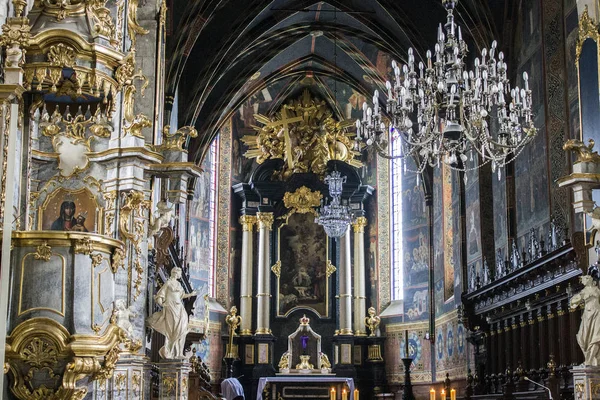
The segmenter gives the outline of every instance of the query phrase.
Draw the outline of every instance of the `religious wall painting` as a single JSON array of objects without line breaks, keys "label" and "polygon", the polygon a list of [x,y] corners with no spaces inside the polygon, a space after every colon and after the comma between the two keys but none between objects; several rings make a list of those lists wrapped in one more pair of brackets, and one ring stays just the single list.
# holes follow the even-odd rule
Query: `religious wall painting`
[{"label": "religious wall painting", "polygon": [[404,263],[404,286],[408,287],[422,284],[428,282],[429,268],[429,241],[428,228],[425,227],[403,232]]},{"label": "religious wall painting", "polygon": [[466,217],[467,230],[466,234],[467,238],[467,260],[468,262],[480,256],[481,254],[480,220],[480,209],[479,198],[467,206]]},{"label": "religious wall painting", "polygon": [[428,316],[428,302],[429,292],[426,285],[418,288],[407,288],[404,292],[404,314],[406,319],[413,321],[425,320]]},{"label": "religious wall painting", "polygon": [[314,222],[314,215],[297,213],[288,217],[287,221],[278,230],[278,244],[277,249],[280,266],[280,275],[277,280],[277,316],[286,316],[298,309],[307,309],[313,311],[320,317],[328,317],[329,311],[329,275],[332,270],[327,267],[332,264],[329,259],[328,248],[329,243],[322,227]]},{"label": "religious wall painting", "polygon": [[506,247],[508,238],[506,198],[506,181],[503,175],[499,180],[494,174],[491,179],[492,183],[492,192],[498,194],[493,197],[494,234],[494,241],[496,249],[503,249]]},{"label": "religious wall painting", "polygon": [[85,188],[74,190],[62,188],[58,188],[47,197],[39,211],[38,221],[40,230],[66,231],[83,232],[99,232],[98,226],[102,212],[92,192]]},{"label": "religious wall painting", "polygon": [[424,225],[427,223],[427,216],[426,212],[424,191],[420,178],[418,181],[415,173],[408,173],[402,177],[403,225],[405,229],[409,229],[413,227]]}]

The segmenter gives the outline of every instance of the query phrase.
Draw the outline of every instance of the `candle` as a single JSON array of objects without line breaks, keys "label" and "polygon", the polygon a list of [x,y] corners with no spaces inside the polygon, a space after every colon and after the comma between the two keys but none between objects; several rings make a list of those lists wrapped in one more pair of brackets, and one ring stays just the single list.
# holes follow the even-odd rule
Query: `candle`
[{"label": "candle", "polygon": [[334,387],[331,388],[330,396],[330,400],[336,400],[336,391]]},{"label": "candle", "polygon": [[430,400],[435,400],[435,391],[432,387],[430,390]]},{"label": "candle", "polygon": [[344,388],[342,392],[342,400],[348,400],[348,394],[346,389]]},{"label": "candle", "polygon": [[409,351],[408,334],[408,330],[405,330],[405,358],[408,358],[409,356]]},{"label": "candle", "polygon": [[451,400],[456,400],[456,391],[455,389],[451,389],[450,394]]},{"label": "candle", "polygon": [[360,390],[356,389],[354,391],[354,400],[359,400],[359,391]]},{"label": "candle", "polygon": [[441,400],[446,400],[446,394],[444,389],[442,389],[441,394]]}]

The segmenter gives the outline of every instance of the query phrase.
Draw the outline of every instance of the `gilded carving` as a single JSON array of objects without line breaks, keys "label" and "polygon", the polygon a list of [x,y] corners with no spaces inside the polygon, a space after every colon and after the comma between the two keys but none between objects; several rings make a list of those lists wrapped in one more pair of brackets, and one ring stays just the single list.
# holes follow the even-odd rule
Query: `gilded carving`
[{"label": "gilded carving", "polygon": [[135,70],[136,66],[135,59],[135,50],[131,50],[127,55],[115,72],[115,77],[120,86],[123,90],[123,111],[124,119],[126,123],[124,128],[125,134],[129,134],[143,138],[141,132],[143,128],[152,126],[151,122],[145,115],[141,114],[135,115],[134,102],[134,98],[137,91],[134,83],[136,79],[143,81],[141,92],[144,96],[144,92],[149,83],[147,79],[143,74],[141,68],[136,74]]},{"label": "gilded carving", "polygon": [[354,232],[355,233],[364,233],[364,228],[366,227],[367,223],[367,218],[365,217],[357,217],[353,224]]},{"label": "gilded carving", "polygon": [[15,14],[16,17],[21,17],[25,8],[27,5],[27,1],[25,0],[12,0],[13,6],[14,6]]},{"label": "gilded carving", "polygon": [[155,147],[156,151],[172,150],[177,151],[186,151],[184,145],[189,138],[196,138],[198,134],[197,130],[192,126],[184,126],[180,128],[174,133],[170,133],[170,125],[165,125],[162,131],[162,135],[163,140],[161,144]]},{"label": "gilded carving", "polygon": [[166,395],[170,395],[174,394],[176,386],[177,380],[175,376],[165,376],[164,378],[163,376],[162,384]]},{"label": "gilded carving", "polygon": [[271,268],[272,271],[276,276],[279,279],[281,275],[281,260],[278,260]]},{"label": "gilded carving", "polygon": [[141,374],[140,374],[136,372],[132,377],[132,384],[134,392],[134,394],[138,395],[140,393],[141,385]]},{"label": "gilded carving", "polygon": [[291,210],[288,213],[280,218],[285,219],[295,213],[305,214],[308,213],[318,216],[318,215],[314,208],[320,206],[322,197],[322,193],[318,191],[311,191],[307,186],[302,186],[292,193],[288,192],[285,193],[283,198],[285,207]]},{"label": "gilded carving", "polygon": [[115,379],[115,383],[116,389],[119,394],[124,390],[126,389],[126,378],[127,378],[126,374],[120,372],[116,375]]},{"label": "gilded carving", "polygon": [[138,298],[141,293],[141,287],[143,279],[143,268],[141,264],[142,251],[141,246],[141,242],[144,236],[144,226],[143,222],[144,216],[144,210],[149,209],[149,202],[144,199],[144,193],[133,190],[124,194],[124,203],[121,209],[121,213],[119,223],[119,229],[121,234],[125,240],[129,240],[133,245],[135,254],[132,258],[132,264],[137,274],[134,283],[134,301]]},{"label": "gilded carving", "polygon": [[89,237],[83,237],[85,238],[75,240],[74,243],[74,253],[76,254],[80,254],[89,255],[92,253],[93,249],[91,241]]},{"label": "gilded carving", "polygon": [[99,34],[108,38],[113,46],[117,45],[115,25],[109,9],[105,7],[107,0],[86,0],[86,10],[89,16],[94,22],[94,31]]},{"label": "gilded carving", "polygon": [[327,169],[327,162],[334,159],[344,161],[356,167],[363,165],[356,157],[360,154],[353,150],[352,134],[345,131],[354,124],[351,120],[336,121],[325,101],[312,98],[310,93],[307,89],[301,97],[282,106],[275,116],[270,118],[259,114],[255,115],[256,120],[264,126],[255,128],[257,135],[245,135],[241,140],[250,148],[244,155],[248,158],[256,158],[259,165],[268,159],[283,159],[285,163],[277,177],[283,179],[288,178],[291,174],[310,172],[323,176]]},{"label": "gilded carving", "polygon": [[378,327],[379,327],[381,321],[380,317],[376,315],[376,311],[374,307],[370,307],[368,310],[369,317],[365,317],[365,324],[368,329],[369,327],[370,333],[369,337],[373,337],[376,336],[376,332]]},{"label": "gilded carving", "polygon": [[[108,373],[114,358],[111,353],[122,341],[119,328],[113,326],[101,337],[96,336],[76,335],[71,336],[65,328],[52,319],[46,318],[32,318],[18,325],[7,338],[6,355],[7,361],[10,366],[9,370],[13,377],[11,390],[16,397],[20,399],[83,399],[87,393],[87,387],[77,387],[77,381],[86,378],[97,379],[102,372]],[[46,380],[55,381],[61,385],[50,388],[42,384],[37,384],[38,380],[46,376]],[[104,365],[100,365],[99,358],[104,356]]]},{"label": "gilded carving", "polygon": [[599,28],[589,15],[588,7],[586,3],[584,11],[579,21],[579,31],[578,38],[576,46],[576,61],[578,64],[582,49],[584,43],[588,38],[593,40],[598,44],[600,37]]},{"label": "gilded carving", "polygon": [[274,221],[274,218],[273,213],[263,213],[259,212],[256,217],[259,224],[259,229],[265,228],[269,230],[272,230],[272,226]]},{"label": "gilded carving", "polygon": [[138,24],[138,19],[137,15],[139,4],[139,0],[129,0],[127,3],[128,7],[127,14],[127,24],[128,34],[131,41],[131,48],[134,49],[136,45],[137,35],[146,35],[149,31]]},{"label": "gilded carving", "polygon": [[327,279],[328,278],[337,270],[335,266],[332,264],[330,260],[327,260],[326,275]]},{"label": "gilded carving", "polygon": [[34,255],[35,260],[49,261],[52,255],[52,250],[50,246],[48,246],[46,241],[43,242],[43,243],[38,246],[37,245],[36,252]]},{"label": "gilded carving", "polygon": [[11,67],[15,68],[24,64],[25,49],[28,47],[31,36],[30,31],[30,26],[27,18],[8,18],[7,23],[2,26],[2,35],[0,35],[0,46],[6,47],[6,67]]},{"label": "gilded carving", "polygon": [[160,25],[163,29],[164,28],[166,24],[166,19],[168,8],[166,2],[166,0],[162,0],[160,10],[160,17],[159,15]]},{"label": "gilded carving", "polygon": [[94,268],[101,264],[101,263],[103,260],[103,256],[101,253],[98,253],[94,254],[90,254],[90,257],[92,261],[92,267],[94,267]]},{"label": "gilded carving", "polygon": [[69,67],[69,68],[74,66],[76,61],[76,55],[75,50],[71,47],[63,43],[59,43],[59,44],[51,46],[48,52],[47,56],[51,66]]},{"label": "gilded carving", "polygon": [[253,232],[253,225],[257,223],[257,219],[256,216],[248,215],[243,215],[239,218],[239,222],[242,226],[244,232]]},{"label": "gilded carving", "polygon": [[571,151],[575,152],[578,158],[576,162],[585,162],[600,163],[600,156],[597,152],[592,150],[595,144],[594,139],[589,139],[587,146],[582,141],[575,139],[568,139],[563,146],[563,150],[567,151]]},{"label": "gilded carving", "polygon": [[111,269],[113,273],[116,273],[120,267],[124,268],[125,264],[125,252],[124,250],[120,248],[116,248],[113,253],[112,256]]}]

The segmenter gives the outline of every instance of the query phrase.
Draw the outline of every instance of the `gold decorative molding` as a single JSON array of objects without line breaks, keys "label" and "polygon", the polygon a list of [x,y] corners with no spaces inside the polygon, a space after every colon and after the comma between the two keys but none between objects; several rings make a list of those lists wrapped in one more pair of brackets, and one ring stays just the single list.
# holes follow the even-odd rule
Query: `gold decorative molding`
[{"label": "gold decorative molding", "polygon": [[62,231],[13,231],[12,236],[12,240],[15,247],[36,247],[45,244],[51,247],[75,247],[75,243],[87,246],[91,246],[91,251],[97,251],[107,253],[111,253],[116,249],[123,249],[123,242],[112,238],[92,233],[85,233]]},{"label": "gold decorative molding", "polygon": [[89,237],[84,237],[80,239],[76,239],[74,243],[74,253],[76,254],[80,254],[89,255],[93,252],[93,247],[91,241]]},{"label": "gold decorative molding", "polygon": [[354,233],[364,233],[364,229],[367,225],[367,218],[362,216],[357,218],[356,219],[353,224],[352,223],[354,229]]},{"label": "gold decorative molding", "polygon": [[139,191],[133,190],[123,194],[124,203],[121,207],[119,225],[120,232],[123,238],[129,241],[133,244],[134,254],[131,258],[133,267],[137,275],[133,282],[134,292],[134,301],[138,298],[141,293],[142,288],[143,276],[144,271],[141,262],[142,255],[141,240],[145,237],[144,218],[145,220],[144,212],[150,208],[150,202],[144,199],[144,193]]},{"label": "gold decorative molding", "polygon": [[177,380],[176,376],[163,376],[162,383],[164,390],[166,395],[171,395],[175,393],[175,389],[177,384]]},{"label": "gold decorative molding", "polygon": [[118,83],[123,90],[123,114],[125,123],[124,132],[133,136],[143,138],[142,131],[143,128],[152,126],[151,121],[143,114],[135,114],[135,97],[137,90],[134,81],[138,80],[142,81],[141,91],[142,97],[149,83],[148,79],[144,76],[141,68],[136,74],[135,50],[133,48],[127,55],[120,66],[115,70],[115,77]]},{"label": "gold decorative molding", "polygon": [[[121,329],[114,325],[110,326],[102,337],[91,335],[72,335],[61,325],[49,318],[32,318],[18,325],[7,338],[7,346],[6,357],[13,380],[10,388],[13,394],[19,399],[83,399],[87,393],[87,386],[77,386],[78,381],[87,377],[93,380],[109,378],[112,374],[120,353],[119,346],[124,339]],[[57,389],[39,385],[32,379],[35,373],[36,377],[44,376],[54,380],[61,380],[61,384]]]},{"label": "gold decorative molding", "polygon": [[586,4],[583,12],[579,21],[579,28],[578,39],[576,45],[576,62],[578,65],[581,54],[582,49],[584,42],[588,39],[592,39],[598,44],[600,37],[598,26],[591,18],[589,14],[588,6]]},{"label": "gold decorative molding", "polygon": [[43,243],[38,246],[37,245],[36,252],[34,255],[34,259],[38,260],[42,260],[46,262],[49,261],[52,255],[52,249],[49,245],[48,247],[46,240]]},{"label": "gold decorative molding", "polygon": [[166,2],[166,0],[162,0],[161,2],[159,18],[160,25],[164,30],[164,28],[166,25],[166,20],[168,8]]},{"label": "gold decorative molding", "polygon": [[6,24],[2,25],[2,33],[0,36],[0,46],[6,47],[6,62],[5,66],[15,68],[23,65],[25,60],[24,59],[25,51],[29,46],[30,40],[31,38],[29,20],[26,18],[16,17],[18,18],[8,18]]},{"label": "gold decorative molding", "polygon": [[276,276],[279,279],[281,275],[281,260],[278,260],[271,268],[271,270]]},{"label": "gold decorative molding", "polygon": [[120,267],[124,268],[125,264],[125,252],[124,250],[120,248],[116,248],[113,253],[112,256],[111,269],[113,273],[116,273]]},{"label": "gold decorative molding", "polygon": [[149,33],[149,31],[141,26],[138,22],[137,14],[139,5],[139,0],[129,0],[127,3],[128,8],[127,11],[127,28],[129,37],[131,41],[131,49],[135,49],[136,44],[137,40],[137,35],[145,35]]},{"label": "gold decorative molding", "polygon": [[583,162],[589,162],[597,164],[600,164],[600,156],[597,151],[593,151],[593,148],[596,142],[592,139],[589,139],[587,146],[582,141],[575,139],[568,139],[563,146],[563,150],[568,151],[572,151],[576,153],[577,157],[576,163]]},{"label": "gold decorative molding", "polygon": [[186,152],[186,150],[183,146],[189,138],[194,138],[198,137],[198,133],[196,129],[192,126],[184,126],[180,128],[174,133],[170,133],[170,125],[164,125],[162,132],[162,142],[160,145],[154,146],[154,150],[158,152],[165,151],[165,150],[182,151]]},{"label": "gold decorative molding", "polygon": [[290,216],[296,213],[303,214],[309,213],[315,216],[319,216],[313,207],[320,207],[322,197],[322,193],[318,191],[311,191],[307,186],[302,186],[292,193],[288,192],[285,193],[283,198],[285,207],[289,209],[289,212],[279,219],[286,219]]},{"label": "gold decorative molding", "polygon": [[367,328],[368,328],[370,332],[369,336],[371,337],[375,337],[376,336],[376,332],[379,326],[381,321],[380,317],[376,315],[376,311],[374,307],[370,307],[368,310],[368,314],[369,316],[365,318],[365,324]]},{"label": "gold decorative molding", "polygon": [[102,254],[101,253],[97,253],[95,254],[90,254],[90,257],[92,261],[92,263],[91,263],[93,268],[98,267],[96,266],[100,265],[104,258]]},{"label": "gold decorative molding", "polygon": [[248,215],[243,215],[239,218],[239,222],[242,226],[244,232],[253,232],[253,227],[257,222],[257,218],[256,216]]},{"label": "gold decorative molding", "polygon": [[75,49],[63,43],[59,43],[50,47],[47,56],[51,66],[69,67],[70,68],[74,66],[76,61],[76,54]]},{"label": "gold decorative molding", "polygon": [[269,230],[272,230],[272,226],[274,221],[274,218],[273,213],[267,212],[258,212],[256,216],[257,220],[259,224],[259,229],[261,229],[265,228]]},{"label": "gold decorative molding", "polygon": [[377,345],[369,345],[368,348],[368,357],[369,361],[383,361],[383,358],[381,354],[381,350],[380,345],[375,344]]},{"label": "gold decorative molding", "polygon": [[333,159],[343,161],[355,167],[359,167],[363,165],[357,158],[360,153],[353,150],[352,133],[347,132],[347,128],[353,126],[354,122],[349,120],[337,122],[333,117],[333,113],[324,100],[313,98],[308,90],[305,90],[301,97],[283,105],[273,117],[269,117],[259,114],[255,114],[255,118],[263,127],[252,127],[257,131],[257,135],[244,135],[241,140],[250,148],[243,156],[251,159],[255,157],[259,165],[268,159],[282,159],[286,162],[277,177],[286,180],[291,174],[312,172],[323,177],[327,169],[327,162]]},{"label": "gold decorative molding", "polygon": [[326,277],[329,278],[333,273],[337,271],[336,267],[332,264],[331,260],[328,259],[327,261],[326,272]]}]

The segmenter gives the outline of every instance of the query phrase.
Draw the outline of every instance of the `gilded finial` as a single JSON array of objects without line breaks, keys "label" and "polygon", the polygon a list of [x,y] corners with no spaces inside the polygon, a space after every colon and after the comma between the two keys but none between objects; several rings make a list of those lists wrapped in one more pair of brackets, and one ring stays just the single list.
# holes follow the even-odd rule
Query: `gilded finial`
[{"label": "gilded finial", "polygon": [[370,307],[368,310],[369,317],[365,317],[365,324],[371,332],[369,336],[373,338],[376,334],[376,331],[379,326],[381,321],[380,317],[376,315],[376,311],[374,307]]}]

